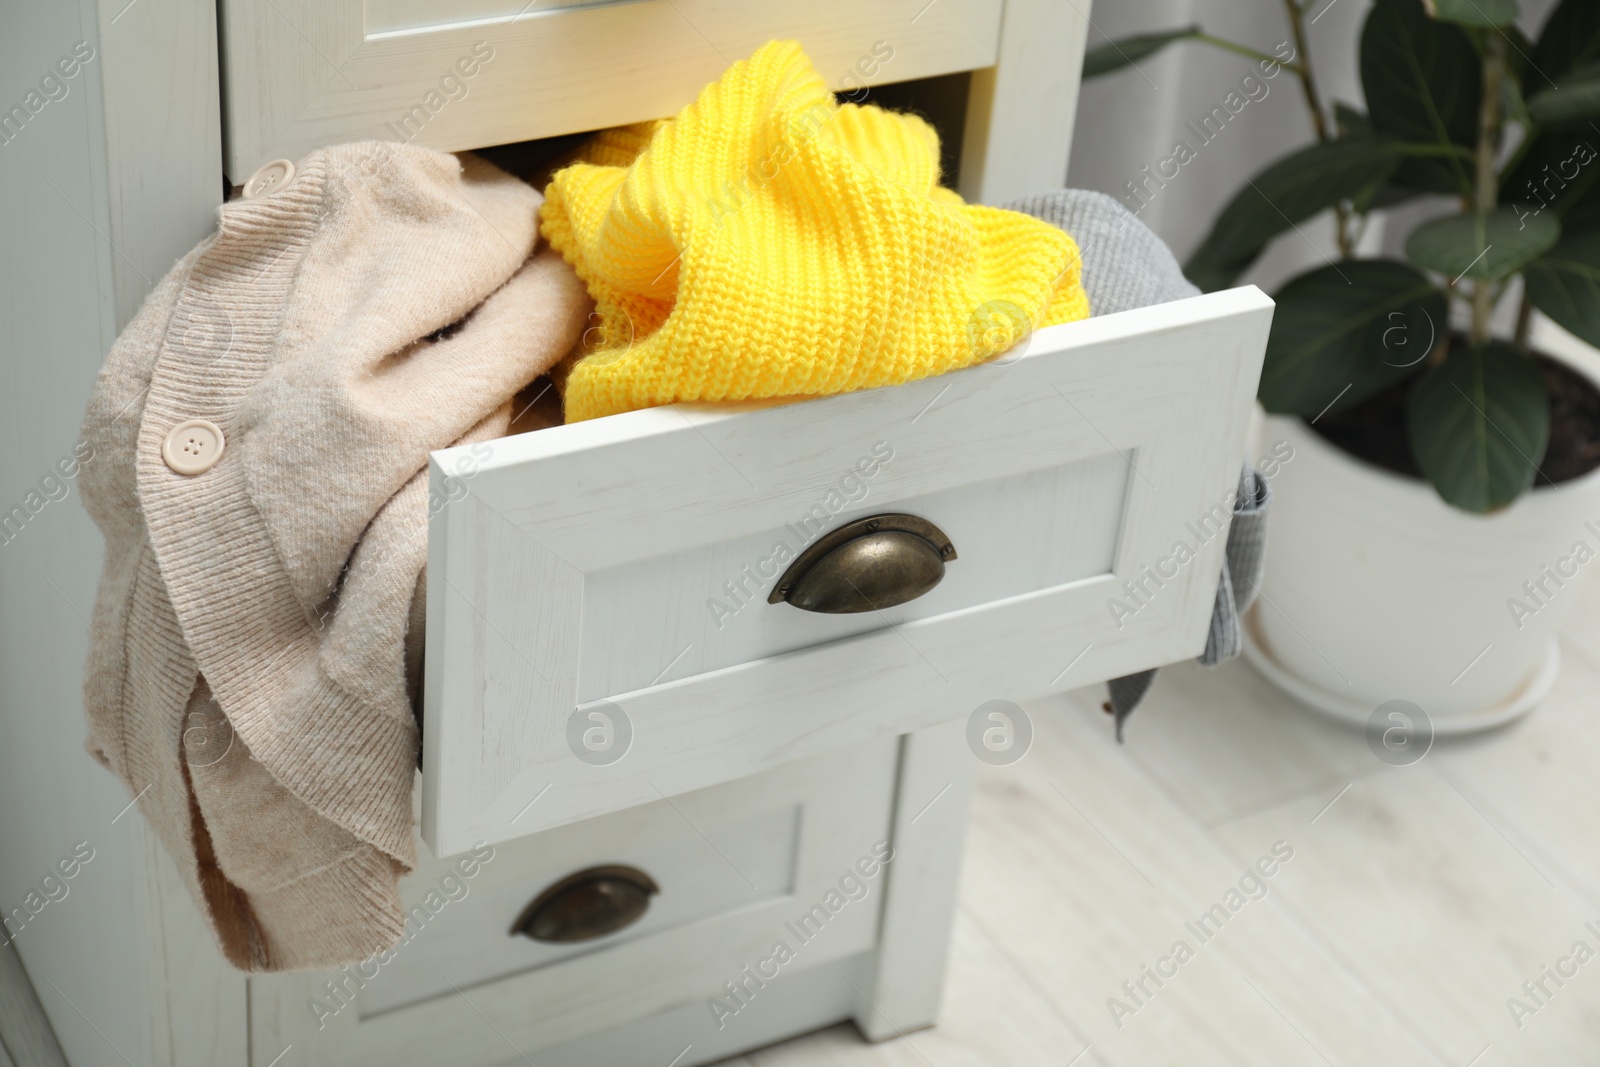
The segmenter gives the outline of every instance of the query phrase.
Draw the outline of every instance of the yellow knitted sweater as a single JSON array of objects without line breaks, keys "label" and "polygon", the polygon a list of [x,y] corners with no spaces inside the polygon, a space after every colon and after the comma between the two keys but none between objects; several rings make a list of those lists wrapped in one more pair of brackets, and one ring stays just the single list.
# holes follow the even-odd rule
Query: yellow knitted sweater
[{"label": "yellow knitted sweater", "polygon": [[1012,346],[1035,327],[1077,320],[1089,315],[1076,245],[1062,230],[1020,213],[970,204],[939,185],[938,135],[918,117],[837,102],[796,42],[774,41],[731,67],[673,119],[607,131],[589,143],[581,159],[553,176],[542,213],[542,232],[586,283],[601,321],[564,383],[567,422],[672,402],[825,395],[909,381],[981,362]]}]

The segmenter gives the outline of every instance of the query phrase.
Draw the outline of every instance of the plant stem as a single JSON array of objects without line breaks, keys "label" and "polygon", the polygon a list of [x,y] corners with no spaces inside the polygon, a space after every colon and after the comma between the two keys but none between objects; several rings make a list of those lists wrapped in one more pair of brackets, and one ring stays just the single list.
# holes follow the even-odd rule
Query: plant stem
[{"label": "plant stem", "polygon": [[1519,353],[1525,356],[1529,354],[1531,322],[1533,307],[1531,300],[1524,289],[1519,306],[1514,338],[1515,346]]},{"label": "plant stem", "polygon": [[[1499,145],[1502,115],[1500,107],[1501,85],[1505,70],[1505,43],[1502,34],[1491,32],[1485,35],[1485,60],[1483,70],[1483,91],[1476,156],[1475,209],[1480,218],[1485,218],[1496,206],[1499,191],[1494,159]],[[1494,300],[1492,283],[1486,279],[1475,281],[1473,293],[1471,338],[1475,347],[1487,343]]]},{"label": "plant stem", "polygon": [[1332,139],[1329,127],[1316,84],[1309,51],[1307,44],[1302,11],[1293,0],[1284,0],[1288,15],[1299,65],[1298,74],[1312,119],[1318,140],[1327,141]]},{"label": "plant stem", "polygon": [[[1316,84],[1310,51],[1307,45],[1303,9],[1293,0],[1284,0],[1288,15],[1298,62],[1296,70],[1310,111],[1315,132],[1320,141],[1327,142],[1334,139]],[[1352,258],[1353,246],[1349,230],[1349,211],[1343,202],[1335,205],[1336,238],[1341,258]]]},{"label": "plant stem", "polygon": [[1297,63],[1285,62],[1277,56],[1248,47],[1229,40],[1201,32],[1193,35],[1190,39],[1247,57],[1276,64],[1282,68],[1298,75],[1302,69]]}]

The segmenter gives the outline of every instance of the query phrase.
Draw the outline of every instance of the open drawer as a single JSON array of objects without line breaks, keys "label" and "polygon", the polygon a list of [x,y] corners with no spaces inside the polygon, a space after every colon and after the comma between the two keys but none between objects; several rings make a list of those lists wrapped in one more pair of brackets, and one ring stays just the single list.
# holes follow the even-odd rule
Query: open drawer
[{"label": "open drawer", "polygon": [[[429,557],[422,812],[424,840],[441,857],[744,776],[796,759],[967,716],[988,700],[1028,698],[1191,657],[1203,648],[1273,303],[1249,287],[1042,330],[996,362],[909,384],[803,402],[648,409],[434,453]],[[854,520],[893,512],[932,522],[956,549],[938,586],[894,608],[822,615],[767,599],[791,560],[816,539]],[[1176,542],[1193,552],[1174,565]]]}]

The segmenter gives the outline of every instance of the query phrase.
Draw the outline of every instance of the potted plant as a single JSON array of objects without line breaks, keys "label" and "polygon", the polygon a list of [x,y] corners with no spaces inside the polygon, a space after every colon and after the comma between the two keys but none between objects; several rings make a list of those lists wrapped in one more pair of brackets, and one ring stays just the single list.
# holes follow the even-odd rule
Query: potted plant
[{"label": "potted plant", "polygon": [[[1259,391],[1268,441],[1287,440],[1297,458],[1280,473],[1266,575],[1247,630],[1247,654],[1276,683],[1320,710],[1362,723],[1389,699],[1414,701],[1442,734],[1494,726],[1532,708],[1555,680],[1558,629],[1578,599],[1579,576],[1600,551],[1600,398],[1594,383],[1600,343],[1600,2],[1561,0],[1533,42],[1517,28],[1517,0],[1377,0],[1362,29],[1359,58],[1367,111],[1322,103],[1304,42],[1309,1],[1284,0],[1298,55],[1281,66],[1299,77],[1317,139],[1256,174],[1222,212],[1184,271],[1206,291],[1230,286],[1275,236],[1331,209],[1341,258],[1293,278],[1280,289]],[[1417,226],[1404,241],[1405,258],[1356,258],[1357,239],[1375,212],[1431,195],[1441,214]],[[1117,69],[1178,40],[1193,39],[1273,62],[1280,61],[1191,28],[1121,40],[1089,52],[1085,77]]]}]

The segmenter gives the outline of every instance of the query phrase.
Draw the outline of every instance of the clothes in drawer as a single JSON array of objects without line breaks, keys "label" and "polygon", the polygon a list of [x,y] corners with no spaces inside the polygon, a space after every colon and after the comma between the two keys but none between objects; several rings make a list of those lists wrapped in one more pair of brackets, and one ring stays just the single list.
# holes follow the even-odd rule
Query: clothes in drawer
[{"label": "clothes in drawer", "polygon": [[[423,834],[441,855],[673,795],[827,750],[964,716],[988,700],[1026,698],[1191,657],[1203,648],[1237,471],[1273,305],[1257,289],[1246,288],[1043,330],[999,362],[893,387],[798,403],[646,409],[434,454],[425,689]],[[945,578],[922,596],[882,609],[828,615],[769,600],[800,551],[850,522],[908,515],[943,534]],[[1194,542],[1180,565],[1171,563],[1177,541]],[[1199,521],[1210,539],[1187,532]]]},{"label": "clothes in drawer", "polygon": [[[763,999],[767,983],[852,959],[873,949],[892,851],[890,822],[898,749],[896,739],[886,739],[762,774],[442,860],[425,857],[401,886],[411,917],[405,937],[389,954],[336,972],[252,977],[253,1061],[265,1065],[292,1043],[297,1063],[386,1067],[396,1063],[490,1064],[525,1053],[538,1063],[561,1062],[549,1049],[578,1050],[591,1035],[682,1007],[685,1040],[698,1050],[684,1062],[700,1062],[740,1039],[740,1016]],[[568,942],[535,941],[516,929],[531,903],[576,874],[596,870],[632,870],[654,884],[643,913],[609,934]],[[669,1061],[681,1044],[649,1063]]]},{"label": "clothes in drawer", "polygon": [[881,84],[995,65],[1003,0],[885,0],[868,4],[840,0],[559,0],[538,4],[517,0],[222,0],[219,9],[223,57],[226,173],[238,184],[260,165],[279,157],[294,159],[319,146],[364,138],[410,142],[450,151],[604,128],[672,115],[726,67],[773,38],[798,39],[836,90],[857,91]]}]

